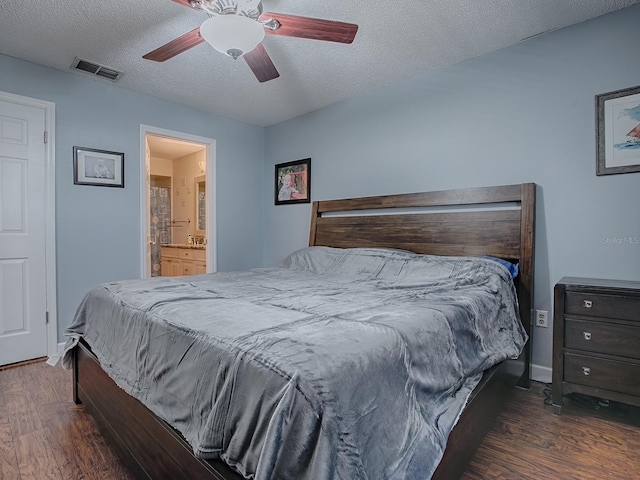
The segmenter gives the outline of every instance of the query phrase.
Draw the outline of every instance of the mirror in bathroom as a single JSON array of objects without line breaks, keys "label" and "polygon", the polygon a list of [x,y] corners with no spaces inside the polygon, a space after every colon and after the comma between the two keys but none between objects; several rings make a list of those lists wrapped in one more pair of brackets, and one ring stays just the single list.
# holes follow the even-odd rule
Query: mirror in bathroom
[{"label": "mirror in bathroom", "polygon": [[196,236],[205,236],[206,232],[206,188],[205,175],[195,177],[196,207],[196,211],[195,216],[196,220],[195,233]]}]

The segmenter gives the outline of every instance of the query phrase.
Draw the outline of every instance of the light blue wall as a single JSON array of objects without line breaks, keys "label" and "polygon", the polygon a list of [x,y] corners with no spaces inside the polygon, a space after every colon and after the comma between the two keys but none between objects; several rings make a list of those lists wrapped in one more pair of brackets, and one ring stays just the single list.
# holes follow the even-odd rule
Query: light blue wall
[{"label": "light blue wall", "polygon": [[[531,182],[538,183],[536,254],[536,308],[552,311],[552,286],[565,275],[640,280],[640,244],[605,244],[602,237],[640,237],[640,173],[595,177],[594,95],[640,84],[640,65],[636,48],[640,43],[640,4],[570,28],[557,31],[404,83],[349,100],[266,129],[264,262],[272,266],[293,250],[307,245],[310,205],[273,206],[273,164],[312,157],[312,200]],[[533,363],[551,367],[552,329],[535,329]]]},{"label": "light blue wall", "polygon": [[[0,55],[0,90],[56,103],[56,218],[58,331],[60,340],[85,292],[101,282],[140,277],[140,124],[216,139],[217,177],[216,181],[218,270],[240,270],[261,266],[263,245],[262,210],[264,167],[264,129],[138,94],[75,75]],[[125,189],[73,185],[72,150],[74,145],[121,152],[125,152]]]}]

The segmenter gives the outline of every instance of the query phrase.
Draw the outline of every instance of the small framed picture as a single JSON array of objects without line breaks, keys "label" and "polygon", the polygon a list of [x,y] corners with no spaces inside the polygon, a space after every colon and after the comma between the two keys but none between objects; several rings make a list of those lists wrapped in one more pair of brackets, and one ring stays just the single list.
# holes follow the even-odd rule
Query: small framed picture
[{"label": "small framed picture", "polygon": [[275,165],[275,205],[301,203],[310,203],[311,169],[311,158],[304,159]]},{"label": "small framed picture", "polygon": [[74,184],[79,185],[84,185],[103,186],[124,188],[124,153],[116,152],[73,146],[74,164]]},{"label": "small framed picture", "polygon": [[607,93],[596,96],[597,132],[597,157],[596,172],[598,176],[603,175],[640,172],[640,86],[634,87]]}]

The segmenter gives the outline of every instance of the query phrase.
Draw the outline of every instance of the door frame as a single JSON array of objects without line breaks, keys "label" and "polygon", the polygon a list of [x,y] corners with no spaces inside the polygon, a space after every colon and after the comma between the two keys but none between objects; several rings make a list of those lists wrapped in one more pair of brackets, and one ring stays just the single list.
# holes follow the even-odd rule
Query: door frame
[{"label": "door frame", "polygon": [[45,203],[45,228],[46,310],[48,314],[48,319],[46,336],[47,340],[47,355],[51,356],[59,351],[63,344],[58,345],[57,318],[56,256],[55,235],[55,109],[55,103],[33,98],[0,91],[0,101],[7,102],[43,110],[45,115],[45,130],[47,137],[45,144]]},{"label": "door frame", "polygon": [[140,242],[141,262],[140,266],[141,278],[146,278],[150,267],[147,263],[147,256],[146,251],[148,238],[149,216],[148,196],[146,191],[150,174],[147,169],[145,140],[147,135],[160,136],[192,143],[202,144],[205,148],[206,174],[206,185],[210,185],[214,188],[207,187],[205,200],[207,213],[206,230],[207,245],[206,252],[206,273],[213,273],[217,271],[217,234],[215,182],[217,177],[216,172],[216,140],[214,139],[141,124],[140,129],[140,166],[141,170],[140,177]]}]

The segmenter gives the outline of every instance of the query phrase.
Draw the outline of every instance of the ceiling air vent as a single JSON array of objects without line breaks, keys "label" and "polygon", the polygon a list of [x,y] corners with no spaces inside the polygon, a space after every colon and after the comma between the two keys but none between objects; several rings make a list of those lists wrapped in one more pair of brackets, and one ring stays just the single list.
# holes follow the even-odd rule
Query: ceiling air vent
[{"label": "ceiling air vent", "polygon": [[114,81],[118,80],[123,74],[123,73],[114,69],[101,65],[81,59],[76,57],[71,67],[73,69],[79,70],[96,76],[105,78]]}]

